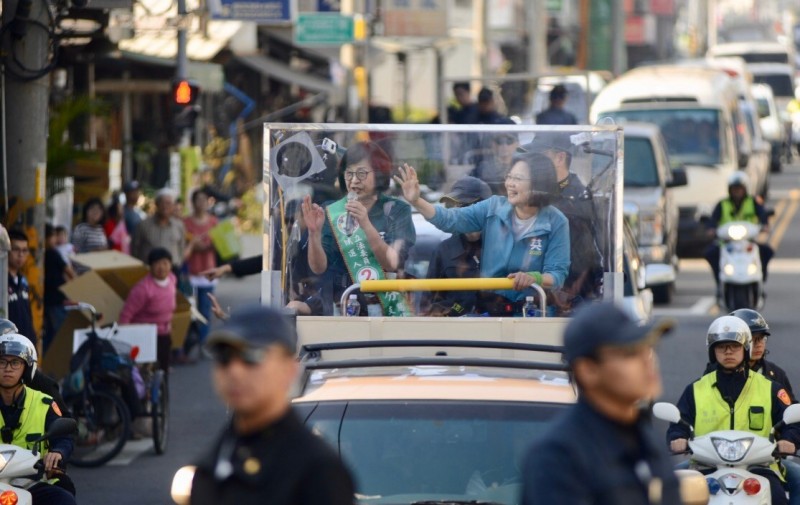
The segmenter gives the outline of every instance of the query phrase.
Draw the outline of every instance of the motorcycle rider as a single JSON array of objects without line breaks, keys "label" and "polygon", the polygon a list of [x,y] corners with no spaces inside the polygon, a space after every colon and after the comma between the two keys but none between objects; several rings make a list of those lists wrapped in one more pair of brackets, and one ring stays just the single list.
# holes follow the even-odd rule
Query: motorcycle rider
[{"label": "motorcycle rider", "polygon": [[[42,435],[61,414],[60,410],[51,397],[26,386],[36,374],[35,348],[27,337],[13,332],[0,336],[0,415],[0,437],[3,443],[15,445],[29,450],[34,447],[30,440]],[[58,479],[65,474],[61,468],[72,452],[73,446],[72,438],[68,436],[52,438],[43,445],[41,455],[47,479]],[[75,505],[76,501],[73,495],[54,481],[39,482],[28,489],[32,496],[34,505]]]},{"label": "motorcycle rider", "polygon": [[[783,417],[784,410],[792,402],[784,387],[749,369],[752,335],[746,322],[735,316],[725,315],[713,321],[707,332],[708,359],[716,365],[716,369],[686,387],[677,405],[682,419],[694,427],[694,435],[699,436],[716,431],[732,429],[751,432],[762,437],[769,437],[772,426]],[[780,467],[776,464],[767,469],[753,468],[752,472],[769,479],[773,505],[788,505]],[[690,431],[686,425],[672,423],[666,433],[672,452],[681,453],[687,450]],[[800,426],[788,425],[781,430],[777,445],[778,453],[793,454],[800,439]]]},{"label": "motorcycle rider", "polygon": [[[761,224],[763,234],[769,231],[768,214],[763,206],[752,196],[748,195],[749,176],[741,171],[736,171],[728,178],[728,197],[722,200],[716,205],[708,222],[708,234],[716,238],[717,228],[732,221],[744,221],[756,224]],[[720,245],[715,239],[706,250],[705,257],[709,263],[712,270],[717,288],[717,300],[722,297],[719,281],[720,259]],[[767,266],[774,253],[773,249],[767,244],[757,243],[762,265],[762,278],[766,283],[767,275]]]}]

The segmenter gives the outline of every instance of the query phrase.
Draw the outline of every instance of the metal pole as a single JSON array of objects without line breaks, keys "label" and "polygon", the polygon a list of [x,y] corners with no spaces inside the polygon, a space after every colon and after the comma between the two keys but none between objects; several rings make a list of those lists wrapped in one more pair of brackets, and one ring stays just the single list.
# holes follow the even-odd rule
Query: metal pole
[{"label": "metal pole", "polygon": [[[132,113],[131,92],[127,87],[123,92],[122,111],[123,154],[122,177],[123,181],[128,181],[132,180],[133,170],[133,142],[132,119]],[[127,82],[130,78],[130,71],[123,71],[123,80]]]},{"label": "metal pole", "polygon": [[[187,35],[186,24],[188,11],[186,5],[186,0],[177,0],[177,5],[179,21],[179,27],[177,31],[176,75],[177,80],[188,79]],[[179,143],[179,147],[186,147],[190,145],[191,139],[191,128],[183,128]]]},{"label": "metal pole", "polygon": [[10,240],[6,230],[0,223],[0,317],[4,318],[8,318],[8,257],[10,250]]},{"label": "metal pole", "polygon": [[612,1],[612,37],[612,73],[617,76],[622,74],[627,69],[627,59],[625,39],[625,14],[622,1]]},{"label": "metal pole", "polygon": [[547,53],[547,13],[545,4],[545,0],[527,0],[527,11],[531,16],[528,21],[528,72],[539,75],[549,64]]}]

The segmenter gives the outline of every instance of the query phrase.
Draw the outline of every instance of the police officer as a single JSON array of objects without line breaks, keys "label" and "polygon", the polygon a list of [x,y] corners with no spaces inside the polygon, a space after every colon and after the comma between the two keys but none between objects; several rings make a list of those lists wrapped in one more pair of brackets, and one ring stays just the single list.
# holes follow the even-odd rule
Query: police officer
[{"label": "police officer", "polygon": [[567,90],[564,85],[558,84],[551,89],[549,96],[549,108],[540,113],[536,117],[536,124],[541,125],[577,125],[577,118],[570,112],[564,109],[567,96]]},{"label": "police officer", "polygon": [[334,452],[319,438],[314,436],[292,410],[288,399],[289,391],[297,375],[298,365],[296,358],[297,333],[283,314],[273,309],[259,306],[251,306],[234,312],[221,328],[210,333],[205,347],[214,359],[213,384],[219,396],[232,412],[232,418],[208,454],[198,464],[192,484],[190,503],[194,505],[210,504],[331,505],[353,505],[354,489],[350,475]]},{"label": "police officer", "polygon": [[[35,348],[28,338],[20,334],[8,333],[0,336],[0,437],[3,443],[16,445],[30,450],[34,445],[29,441],[44,434],[61,413],[51,397],[26,386],[36,374]],[[45,472],[48,479],[66,478],[62,471],[63,464],[72,453],[73,445],[71,436],[50,438],[41,453]],[[75,505],[74,496],[64,488],[47,482],[41,482],[29,488],[35,505]],[[68,479],[70,489],[74,494],[74,488]]]},{"label": "police officer", "polygon": [[640,327],[615,305],[597,302],[578,310],[566,329],[564,336],[565,358],[570,366],[579,392],[577,403],[559,419],[551,423],[550,427],[531,448],[525,465],[522,504],[527,505],[545,504],[550,505],[570,504],[597,505],[680,504],[678,483],[667,453],[656,437],[644,406],[661,391],[661,383],[654,347],[657,341],[674,326],[668,319]]},{"label": "police officer", "polygon": [[[707,331],[707,341],[709,360],[716,365],[716,369],[686,387],[678,403],[681,418],[694,427],[694,434],[698,436],[721,430],[733,429],[752,432],[763,437],[769,437],[771,429],[782,418],[785,408],[792,403],[788,392],[779,384],[750,369],[749,362],[752,338],[748,324],[738,317],[727,315],[714,320]],[[782,479],[776,471],[780,470],[776,464],[773,468],[752,471],[769,479],[773,505],[788,504]],[[667,439],[673,452],[685,452],[688,446],[689,428],[683,424],[671,424],[667,433]],[[788,425],[782,429],[777,446],[779,453],[793,454],[800,439],[800,428],[796,425]]]}]

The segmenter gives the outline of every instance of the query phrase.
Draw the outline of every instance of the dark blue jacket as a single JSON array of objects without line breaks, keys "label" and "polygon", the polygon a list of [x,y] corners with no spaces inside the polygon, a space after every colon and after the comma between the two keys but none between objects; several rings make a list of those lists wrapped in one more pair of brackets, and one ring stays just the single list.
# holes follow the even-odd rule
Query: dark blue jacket
[{"label": "dark blue jacket", "polygon": [[532,447],[525,464],[522,505],[649,505],[648,488],[657,486],[652,479],[661,479],[663,494],[660,504],[665,505],[681,504],[677,479],[665,447],[656,437],[649,417],[645,413],[633,426],[624,426],[607,419],[584,400],[579,400],[576,405],[552,423],[550,427]]}]

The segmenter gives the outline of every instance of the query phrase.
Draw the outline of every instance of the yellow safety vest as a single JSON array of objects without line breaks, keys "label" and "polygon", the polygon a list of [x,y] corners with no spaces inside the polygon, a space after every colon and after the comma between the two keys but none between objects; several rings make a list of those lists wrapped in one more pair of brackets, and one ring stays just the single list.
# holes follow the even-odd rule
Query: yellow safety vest
[{"label": "yellow safety vest", "polygon": [[735,211],[733,203],[730,199],[726,199],[721,202],[721,215],[719,223],[720,226],[733,221],[745,221],[757,224],[758,222],[758,216],[756,212],[755,202],[753,198],[749,196],[746,196],[737,212]]},{"label": "yellow safety vest", "polygon": [[[714,431],[735,430],[750,432],[768,439],[773,424],[771,415],[772,405],[772,381],[760,374],[748,369],[748,377],[742,390],[732,408],[724,399],[714,385],[717,381],[716,371],[707,374],[693,384],[695,411],[694,429],[697,436],[704,435]],[[774,464],[770,466],[782,478],[782,473],[778,464]]]},{"label": "yellow safety vest", "polygon": [[[33,441],[45,433],[45,423],[47,414],[53,401],[50,396],[36,390],[25,387],[26,392],[22,411],[19,422],[20,426],[14,431],[11,444],[28,449],[29,450],[33,448]],[[42,458],[47,452],[46,443],[41,450]],[[0,415],[0,428],[4,427],[4,419]]]}]

